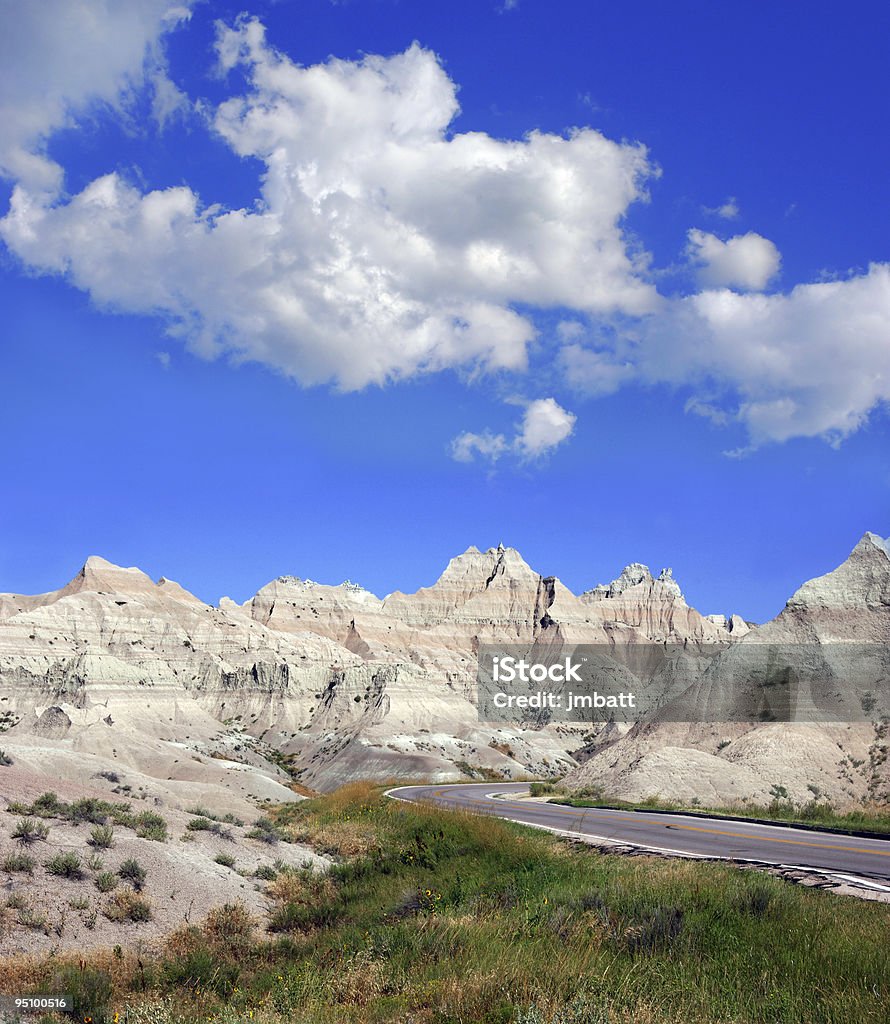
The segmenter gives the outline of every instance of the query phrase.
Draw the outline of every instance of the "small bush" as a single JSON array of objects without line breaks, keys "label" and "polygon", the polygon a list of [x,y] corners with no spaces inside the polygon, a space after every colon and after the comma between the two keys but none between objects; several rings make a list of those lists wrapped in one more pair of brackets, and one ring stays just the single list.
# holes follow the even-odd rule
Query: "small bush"
[{"label": "small bush", "polygon": [[116,923],[131,922],[138,923],[152,920],[151,906],[146,899],[129,890],[119,890],[111,897],[103,912],[108,919]]},{"label": "small bush", "polygon": [[32,806],[32,813],[41,817],[51,817],[55,816],[61,807],[57,794],[53,792],[47,792],[37,798]]},{"label": "small bush", "polygon": [[0,766],[9,766],[13,764],[13,759],[2,749],[0,749]]},{"label": "small bush", "polygon": [[99,872],[103,870],[104,866],[104,859],[97,853],[93,853],[86,859],[86,864],[89,869],[94,872]]},{"label": "small bush", "polygon": [[269,845],[274,845],[283,837],[277,826],[267,818],[263,817],[256,821],[254,825],[246,834],[247,838],[256,839],[261,841]]},{"label": "small bush", "polygon": [[120,878],[125,881],[130,883],[136,891],[141,890],[145,882],[147,875],[146,870],[133,858],[128,858],[122,862],[117,873]]},{"label": "small bush", "polygon": [[12,853],[5,858],[3,864],[3,870],[11,873],[16,872],[21,872],[31,875],[35,866],[35,862],[33,858],[23,853]]},{"label": "small bush", "polygon": [[119,881],[116,875],[109,871],[104,871],[97,875],[95,882],[97,889],[104,894],[112,891],[117,888]]},{"label": "small bush", "polygon": [[231,813],[227,813],[224,815],[218,815],[200,806],[192,807],[186,812],[198,817],[222,823],[243,827],[244,821]]},{"label": "small bush", "polygon": [[136,834],[140,838],[163,842],[167,839],[168,829],[165,819],[160,815],[151,811],[144,811],[135,816],[134,823]]},{"label": "small bush", "polygon": [[109,805],[104,801],[94,798],[84,798],[74,802],[68,807],[66,815],[71,822],[75,824],[86,822],[101,825],[105,824],[109,815]]},{"label": "small bush", "polygon": [[83,866],[79,856],[73,852],[67,852],[58,854],[45,863],[45,868],[50,874],[72,880],[81,880],[84,876]]},{"label": "small bush", "polygon": [[272,881],[276,878],[278,873],[272,865],[267,864],[258,866],[254,873],[254,876],[259,879],[267,881]]},{"label": "small bush", "polygon": [[71,909],[81,911],[88,910],[90,906],[90,901],[85,897],[75,897],[69,900],[69,906]]},{"label": "small bush", "polygon": [[39,841],[46,841],[49,830],[48,826],[42,822],[37,822],[23,817],[15,826],[12,833],[12,838],[24,845],[30,845]]},{"label": "small bush", "polygon": [[221,853],[217,855],[214,859],[216,863],[227,868],[234,869],[235,865],[235,859],[233,855]]},{"label": "small bush", "polygon": [[111,849],[114,845],[114,831],[112,826],[108,825],[96,825],[91,830],[89,839],[87,840],[88,844],[94,847],[104,849]]},{"label": "small bush", "polygon": [[97,1022],[108,1020],[107,1009],[113,993],[112,979],[106,971],[82,966],[67,965],[58,969],[53,976],[49,991],[68,993],[73,999],[74,1020],[93,1020]]},{"label": "small bush", "polygon": [[227,840],[233,840],[234,836],[230,829],[224,828],[220,822],[206,817],[197,817],[190,820],[187,825],[187,829],[191,831],[206,831]]}]

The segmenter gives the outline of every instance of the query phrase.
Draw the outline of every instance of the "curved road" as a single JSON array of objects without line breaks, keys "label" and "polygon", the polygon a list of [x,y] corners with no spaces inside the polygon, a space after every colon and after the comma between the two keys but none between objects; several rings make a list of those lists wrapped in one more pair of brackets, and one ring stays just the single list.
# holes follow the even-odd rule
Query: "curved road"
[{"label": "curved road", "polygon": [[576,808],[517,798],[517,794],[528,794],[527,783],[483,783],[471,784],[396,787],[386,794],[395,799],[436,804],[448,808],[484,813],[583,839],[590,839],[668,854],[753,862],[818,871],[838,881],[843,880],[890,892],[890,840],[857,838],[842,834],[812,831],[715,818],[592,808]]}]

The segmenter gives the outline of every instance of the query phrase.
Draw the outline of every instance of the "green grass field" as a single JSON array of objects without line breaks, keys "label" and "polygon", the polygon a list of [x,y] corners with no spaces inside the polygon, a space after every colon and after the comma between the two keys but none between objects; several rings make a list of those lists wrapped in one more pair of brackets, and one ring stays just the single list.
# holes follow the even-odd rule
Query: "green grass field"
[{"label": "green grass field", "polygon": [[762,874],[721,865],[602,854],[511,823],[388,801],[377,786],[352,785],[334,794],[278,809],[274,817],[280,829],[342,858],[328,876],[286,871],[267,883],[272,908],[267,921],[252,921],[243,909],[230,907],[170,937],[165,950],[152,958],[125,950],[79,959],[6,964],[2,990],[73,991],[99,1024],[129,1006],[131,1024],[279,1024],[400,1022],[404,1024],[693,1024],[699,1022],[794,1024],[887,1024],[890,999],[890,907],[803,889]]}]

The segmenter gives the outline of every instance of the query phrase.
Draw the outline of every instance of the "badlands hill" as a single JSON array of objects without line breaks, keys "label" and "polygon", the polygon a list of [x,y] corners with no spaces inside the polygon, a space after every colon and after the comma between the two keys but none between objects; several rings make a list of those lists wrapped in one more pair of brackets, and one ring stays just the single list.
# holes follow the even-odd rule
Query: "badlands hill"
[{"label": "badlands hill", "polygon": [[14,763],[0,771],[60,777],[82,786],[115,786],[175,808],[195,804],[238,812],[260,801],[294,799],[293,781],[324,790],[352,778],[507,778],[564,775],[576,786],[594,786],[614,795],[693,795],[705,801],[764,796],[773,784],[806,798],[808,783],[838,801],[860,799],[882,784],[880,722],[838,727],[759,725],[687,726],[661,722],[638,726],[479,722],[476,707],[476,657],[480,643],[597,643],[620,649],[647,643],[682,645],[691,653],[737,648],[760,637],[767,641],[890,640],[890,554],[884,541],[867,534],[841,568],[800,588],[776,621],[754,629],[739,616],[703,616],[687,604],[669,569],[655,576],[642,564],[629,564],[613,582],[575,596],[557,578],[538,575],[513,548],[471,549],[452,560],[436,583],[413,594],[394,593],[382,599],[350,582],[330,586],[282,575],[242,605],[223,598],[218,607],[208,606],[177,584],[92,557],[66,587],[38,596],[0,594],[0,743]]}]

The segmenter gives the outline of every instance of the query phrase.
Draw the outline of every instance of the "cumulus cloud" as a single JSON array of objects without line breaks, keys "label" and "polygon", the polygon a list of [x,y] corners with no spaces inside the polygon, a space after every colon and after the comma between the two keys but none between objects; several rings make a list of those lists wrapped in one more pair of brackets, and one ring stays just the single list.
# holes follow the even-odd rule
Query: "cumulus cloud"
[{"label": "cumulus cloud", "polygon": [[538,457],[565,441],[573,432],[577,417],[563,408],[552,398],[534,400],[526,408],[517,442],[518,447],[527,457]]},{"label": "cumulus cloud", "polygon": [[53,131],[72,123],[75,116],[96,102],[117,105],[122,93],[150,81],[153,86],[157,113],[168,117],[177,91],[168,78],[158,42],[165,33],[187,18],[192,0],[174,5],[170,0],[129,0],[124,4],[101,0],[41,0],[37,3],[22,3],[18,0],[0,0],[4,28],[0,40],[0,175],[15,179],[32,192],[56,192],[62,184],[63,170],[45,153],[46,141]]},{"label": "cumulus cloud", "polygon": [[268,46],[260,21],[242,18],[233,27],[219,26],[217,47],[220,69],[244,71],[249,89],[223,102],[215,112],[214,128],[238,155],[258,158],[265,166],[261,196],[253,209],[227,210],[204,206],[188,186],[144,193],[114,173],[96,180],[67,202],[49,203],[20,183],[0,229],[9,247],[32,268],[64,275],[100,303],[125,311],[162,314],[196,351],[259,361],[308,384],[332,381],[346,390],[450,367],[523,370],[537,328],[513,304],[641,313],[653,307],[657,295],[627,250],[620,223],[630,203],[644,197],[644,181],[652,171],[642,146],[614,142],[586,128],[562,136],[533,132],[521,141],[500,141],[480,132],[449,134],[457,109],[456,88],[435,55],[415,44],[396,56],[300,66]]},{"label": "cumulus cloud", "polygon": [[736,422],[743,424],[753,445],[817,435],[835,442],[860,428],[874,408],[890,400],[890,264],[875,264],[865,273],[839,280],[799,285],[787,294],[742,294],[726,289],[708,290],[674,301],[618,335],[612,349],[596,353],[568,345],[563,353],[571,381],[583,391],[588,384],[583,371],[588,370],[594,395],[602,392],[611,375],[648,384],[665,384],[694,393],[685,408],[717,423]]},{"label": "cumulus cloud", "polygon": [[[256,202],[246,209],[223,209],[187,186],[147,192],[113,172],[98,178],[73,197],[61,195],[62,170],[46,153],[48,139],[99,103],[122,108],[135,89],[150,97],[155,119],[161,124],[191,103],[166,72],[164,36],[188,17],[189,3],[160,0],[50,0],[29,4],[0,0],[6,23],[0,52],[0,172],[15,183],[9,211],[0,223],[0,236],[30,270],[62,276],[106,308],[163,317],[169,331],[202,355],[257,361],[307,384],[330,382],[346,390],[448,368],[524,372],[530,359],[545,355],[562,380],[586,395],[605,396],[631,384],[666,385],[680,393],[688,411],[719,425],[743,424],[752,445],[802,436],[845,437],[890,397],[890,264],[842,279],[801,285],[786,293],[762,294],[781,267],[774,243],[753,231],[726,239],[695,228],[688,233],[688,253],[701,290],[684,297],[660,298],[650,280],[647,255],[625,239],[622,219],[656,172],[644,148],[585,129],[501,141],[481,132],[456,133],[457,89],[435,54],[415,44],[402,53],[302,67],[269,45],[262,23],[248,17],[218,28],[216,55],[221,74],[234,73],[231,97],[208,111],[213,130],[236,153],[263,165]],[[451,443],[455,459],[535,458],[570,437],[576,418],[549,397],[528,403],[513,435],[465,432]],[[548,337],[537,338],[547,310],[557,310],[558,324]],[[710,213],[732,221],[739,205],[731,198]]]},{"label": "cumulus cloud", "polygon": [[450,443],[452,456],[456,461],[471,462],[478,456],[493,462],[509,452],[524,460],[533,460],[546,454],[571,436],[577,419],[576,415],[563,408],[552,397],[526,402],[522,420],[517,424],[513,439],[509,442],[504,434],[485,431],[481,434],[463,432]]},{"label": "cumulus cloud", "polygon": [[701,284],[709,288],[727,286],[750,290],[762,290],[778,271],[781,261],[780,254],[774,243],[754,232],[735,236],[724,242],[715,235],[696,229],[691,229],[688,233],[687,253],[692,263],[698,266],[698,279]]}]

